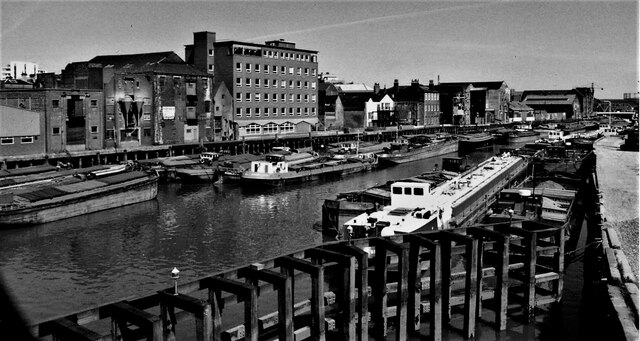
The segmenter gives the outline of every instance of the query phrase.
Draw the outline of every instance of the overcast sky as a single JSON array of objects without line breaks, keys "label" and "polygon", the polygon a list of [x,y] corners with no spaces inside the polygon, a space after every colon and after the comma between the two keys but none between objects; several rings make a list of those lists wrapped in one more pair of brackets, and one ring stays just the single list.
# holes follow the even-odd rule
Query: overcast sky
[{"label": "overcast sky", "polygon": [[298,48],[319,51],[319,72],[328,72],[348,81],[391,86],[395,78],[407,85],[414,78],[425,84],[431,79],[443,82],[504,80],[513,89],[567,89],[594,84],[597,98],[621,98],[624,92],[638,92],[638,1],[451,1],[447,2],[371,1],[249,1],[219,2],[167,1],[90,2],[8,1],[0,2],[2,31],[0,61],[5,64],[15,60],[36,62],[47,71],[59,73],[67,63],[88,60],[98,55],[174,51],[184,59],[184,45],[193,43],[193,32],[204,31],[216,32],[217,40],[235,40],[262,43],[266,40],[281,38],[296,43]]}]

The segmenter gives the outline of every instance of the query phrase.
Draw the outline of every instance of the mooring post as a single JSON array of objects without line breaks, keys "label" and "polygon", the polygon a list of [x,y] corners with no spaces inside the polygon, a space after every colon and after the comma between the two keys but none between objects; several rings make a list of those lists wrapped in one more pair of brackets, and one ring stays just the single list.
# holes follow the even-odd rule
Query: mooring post
[{"label": "mooring post", "polygon": [[369,294],[367,289],[368,285],[368,262],[369,254],[360,248],[348,243],[345,242],[337,244],[332,244],[325,246],[331,249],[351,256],[356,257],[357,265],[355,284],[358,298],[357,297],[356,308],[358,315],[357,337],[359,341],[364,341],[368,340],[368,321],[369,317],[368,310]]}]

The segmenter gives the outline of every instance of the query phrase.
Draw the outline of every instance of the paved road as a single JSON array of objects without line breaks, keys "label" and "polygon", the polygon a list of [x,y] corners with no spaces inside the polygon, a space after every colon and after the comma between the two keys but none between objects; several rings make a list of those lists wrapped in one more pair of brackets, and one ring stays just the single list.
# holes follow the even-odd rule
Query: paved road
[{"label": "paved road", "polygon": [[597,158],[597,173],[599,185],[602,193],[605,208],[606,226],[615,228],[619,234],[624,251],[637,278],[638,276],[638,257],[639,209],[638,194],[640,189],[638,185],[639,169],[639,152],[620,151],[619,147],[623,142],[622,138],[615,136],[610,136],[600,140],[594,145]]}]

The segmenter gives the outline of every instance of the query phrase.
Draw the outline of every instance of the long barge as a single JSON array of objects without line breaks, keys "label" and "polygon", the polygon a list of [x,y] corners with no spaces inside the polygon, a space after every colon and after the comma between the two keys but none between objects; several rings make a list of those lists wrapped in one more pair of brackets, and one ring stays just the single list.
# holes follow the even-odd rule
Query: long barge
[{"label": "long barge", "polygon": [[28,185],[0,191],[0,227],[13,227],[33,225],[55,221],[90,213],[137,203],[153,199],[157,196],[158,184],[158,175],[137,171],[115,174],[91,180],[75,178],[43,185]]},{"label": "long barge", "polygon": [[522,157],[506,153],[501,156],[492,157],[469,170],[435,186],[428,182],[413,182],[401,181],[391,184],[391,204],[373,213],[367,212],[347,221],[343,226],[346,230],[359,235],[388,235],[417,232],[429,230],[439,230],[465,226],[471,223],[483,212],[487,209],[495,198],[499,191],[510,186],[513,180],[519,177],[526,172],[528,161]]},{"label": "long barge", "polygon": [[399,150],[391,151],[384,153],[378,154],[378,158],[381,166],[389,166],[406,163],[443,155],[457,152],[459,147],[458,140],[452,137],[445,137],[428,140],[430,141],[422,144],[416,143],[409,143]]}]

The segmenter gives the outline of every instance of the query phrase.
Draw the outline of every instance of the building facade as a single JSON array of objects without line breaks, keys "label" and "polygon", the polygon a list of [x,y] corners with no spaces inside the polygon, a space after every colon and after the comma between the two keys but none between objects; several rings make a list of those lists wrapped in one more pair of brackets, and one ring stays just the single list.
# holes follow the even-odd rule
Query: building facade
[{"label": "building facade", "polygon": [[450,123],[456,125],[483,124],[499,123],[506,122],[508,118],[508,105],[511,99],[510,89],[505,81],[494,81],[490,82],[469,82],[439,83],[436,87],[445,101],[441,101],[443,108],[443,122]]},{"label": "building facade", "polygon": [[45,131],[45,119],[44,112],[40,112],[2,105],[0,105],[0,157],[7,156],[14,156],[40,154],[44,154],[46,151],[45,139],[43,135]]},{"label": "building facade", "polygon": [[297,49],[294,43],[278,40],[276,41],[267,41],[264,45],[234,41],[216,42],[214,46],[214,75],[216,84],[223,82],[234,98],[234,121],[239,138],[265,135],[310,132],[318,123],[318,92],[317,79],[318,71],[317,51]]},{"label": "building facade", "polygon": [[46,153],[61,153],[67,151],[96,150],[104,148],[105,117],[103,107],[104,99],[102,91],[91,89],[7,89],[0,91],[0,104],[15,108],[19,108],[42,113],[44,125],[40,135],[44,140]]},{"label": "building facade", "polygon": [[441,109],[440,106],[440,94],[435,90],[433,81],[430,81],[429,85],[421,85],[417,79],[412,80],[411,84],[407,86],[401,86],[396,78],[393,88],[384,90],[395,102],[395,110],[398,124],[426,126],[436,126],[440,124]]}]

